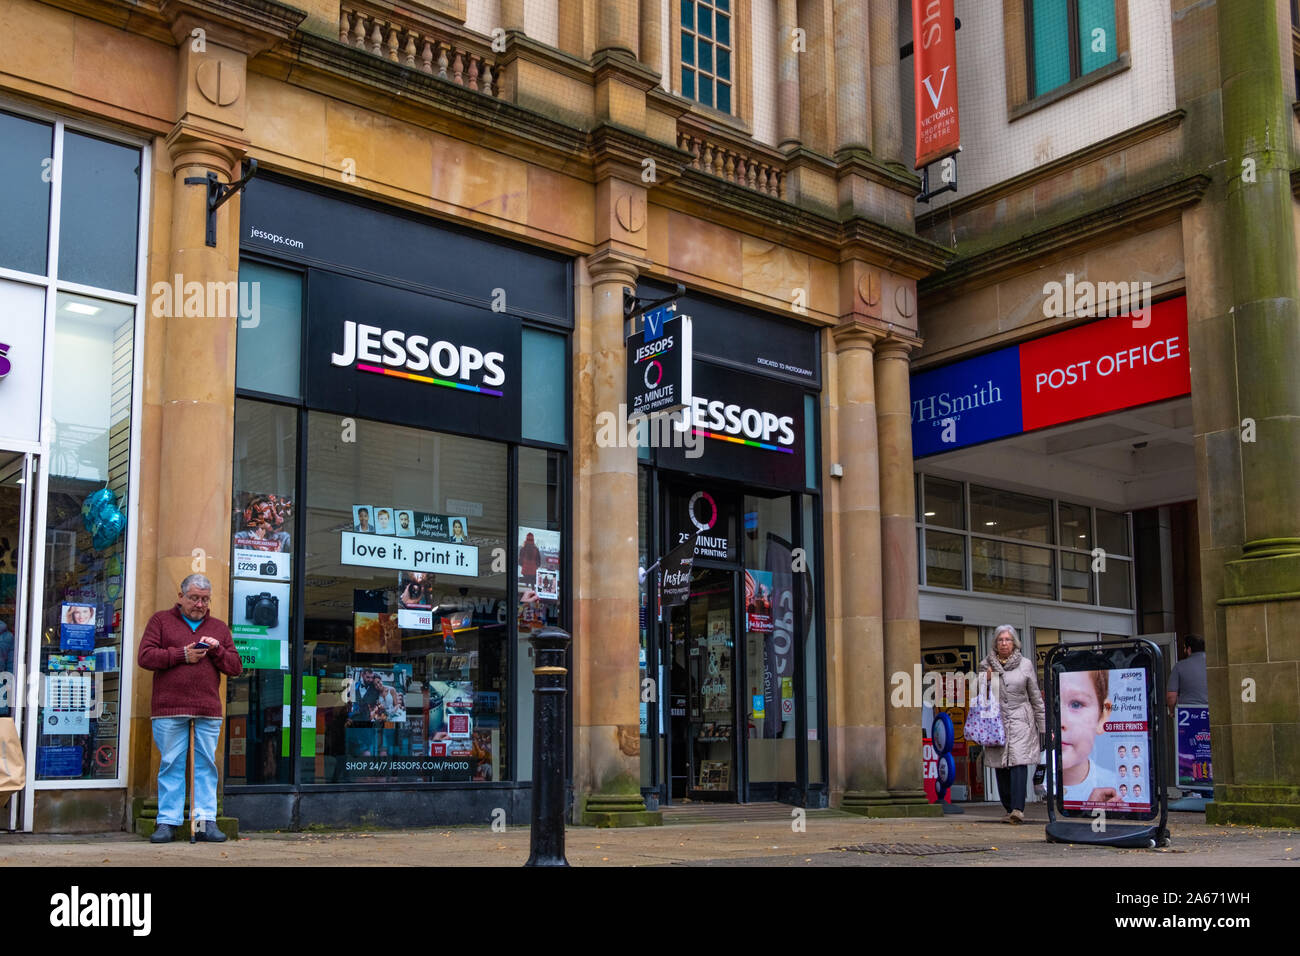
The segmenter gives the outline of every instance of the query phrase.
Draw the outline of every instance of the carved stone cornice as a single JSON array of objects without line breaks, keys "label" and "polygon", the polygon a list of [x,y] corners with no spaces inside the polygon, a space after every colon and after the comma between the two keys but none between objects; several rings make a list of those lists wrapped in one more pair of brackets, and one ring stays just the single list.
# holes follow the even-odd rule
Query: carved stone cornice
[{"label": "carved stone cornice", "polygon": [[206,33],[206,40],[238,50],[251,57],[268,50],[292,36],[307,15],[304,11],[270,0],[159,0],[158,11],[170,25],[174,38],[178,43],[187,41],[195,27],[201,27]]},{"label": "carved stone cornice", "polygon": [[1126,230],[1138,231],[1175,217],[1185,208],[1199,202],[1212,181],[1208,175],[1198,174],[1167,182],[1135,195],[1123,198],[1079,216],[1021,236],[1000,246],[953,261],[944,272],[920,283],[917,294],[931,297],[931,302],[997,281],[1006,276],[1038,267],[1043,261],[1103,242]]},{"label": "carved stone cornice", "polygon": [[958,218],[977,208],[999,201],[1070,170],[1085,166],[1177,128],[1186,116],[1186,110],[1179,108],[1032,169],[950,202],[917,217],[917,232],[926,233],[935,222]]},{"label": "carved stone cornice", "polygon": [[835,352],[838,354],[857,349],[863,349],[874,352],[878,343],[886,337],[888,331],[871,323],[858,319],[851,319],[834,326],[830,330],[832,339],[835,345]]}]

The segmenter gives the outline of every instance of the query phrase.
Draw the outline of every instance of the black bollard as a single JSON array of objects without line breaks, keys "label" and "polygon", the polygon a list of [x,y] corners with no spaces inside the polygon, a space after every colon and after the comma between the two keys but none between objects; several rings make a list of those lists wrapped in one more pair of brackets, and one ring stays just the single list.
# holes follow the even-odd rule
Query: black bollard
[{"label": "black bollard", "polygon": [[568,633],[557,627],[546,627],[530,635],[529,641],[534,650],[534,707],[533,778],[530,845],[531,853],[526,865],[568,867],[565,852],[566,699],[567,687],[566,651],[571,639]]}]

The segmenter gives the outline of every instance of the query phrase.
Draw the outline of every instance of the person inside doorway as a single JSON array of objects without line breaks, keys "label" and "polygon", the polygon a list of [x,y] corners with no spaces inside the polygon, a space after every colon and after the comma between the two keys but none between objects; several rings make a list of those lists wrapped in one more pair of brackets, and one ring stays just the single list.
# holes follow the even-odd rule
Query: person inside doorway
[{"label": "person inside doorway", "polygon": [[1179,704],[1186,706],[1208,706],[1208,692],[1206,670],[1205,642],[1203,638],[1194,634],[1188,634],[1184,639],[1184,647],[1187,656],[1175,664],[1167,686],[1166,701],[1169,712],[1173,716],[1175,706]]}]

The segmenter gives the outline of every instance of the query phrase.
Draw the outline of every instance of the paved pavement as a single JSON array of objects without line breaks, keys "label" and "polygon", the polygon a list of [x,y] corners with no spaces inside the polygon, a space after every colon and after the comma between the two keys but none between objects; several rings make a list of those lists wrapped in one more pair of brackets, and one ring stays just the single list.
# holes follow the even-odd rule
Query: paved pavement
[{"label": "paved pavement", "polygon": [[[1171,844],[1167,848],[1130,850],[1047,843],[1044,838],[1045,808],[1040,804],[1029,807],[1026,825],[1002,824],[999,806],[969,806],[966,814],[924,819],[868,819],[835,811],[808,811],[801,832],[789,808],[754,808],[754,819],[688,823],[689,816],[675,816],[662,828],[611,830],[570,827],[565,841],[569,864],[584,867],[705,866],[863,866],[867,867],[1000,866],[1281,867],[1300,871],[1300,830],[1206,825],[1203,813],[1170,813]],[[529,830],[513,826],[500,833],[482,825],[441,829],[250,833],[221,845],[178,843],[157,847],[134,835],[0,835],[0,866],[119,867],[178,866],[520,866],[529,855]],[[885,852],[863,852],[844,848],[869,844]]]}]

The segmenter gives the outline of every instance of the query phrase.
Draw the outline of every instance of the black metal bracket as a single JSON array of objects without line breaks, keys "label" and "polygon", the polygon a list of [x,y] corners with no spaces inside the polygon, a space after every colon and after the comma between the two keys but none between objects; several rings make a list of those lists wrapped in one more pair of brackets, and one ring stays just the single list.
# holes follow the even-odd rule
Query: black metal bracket
[{"label": "black metal bracket", "polygon": [[644,300],[637,297],[630,288],[624,287],[623,294],[623,308],[625,319],[633,320],[636,315],[645,313],[675,300],[685,294],[685,285],[677,282],[675,291],[667,296],[656,300]]},{"label": "black metal bracket", "polygon": [[257,174],[258,164],[256,159],[248,159],[245,174],[239,180],[229,183],[220,183],[216,172],[209,171],[205,177],[188,177],[183,181],[187,185],[206,185],[206,246],[216,247],[216,211],[235,194],[241,191],[244,187]]},{"label": "black metal bracket", "polygon": [[921,179],[922,183],[921,192],[916,196],[916,201],[928,204],[931,199],[948,191],[957,192],[956,161],[956,153],[939,160],[940,164],[951,160],[953,169],[952,179],[939,188],[931,191],[929,176],[930,166],[928,165],[922,169]]}]

